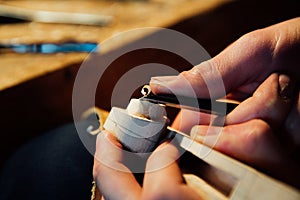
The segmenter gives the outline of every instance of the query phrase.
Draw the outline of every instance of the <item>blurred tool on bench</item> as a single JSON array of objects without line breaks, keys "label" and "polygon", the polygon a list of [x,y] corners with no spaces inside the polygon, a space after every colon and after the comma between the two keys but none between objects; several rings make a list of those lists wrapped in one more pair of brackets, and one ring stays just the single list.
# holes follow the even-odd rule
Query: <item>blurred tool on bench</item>
[{"label": "blurred tool on bench", "polygon": [[62,12],[52,11],[48,11],[36,10],[7,5],[0,4],[0,16],[8,17],[13,18],[29,21],[41,22],[46,23],[57,23],[72,24],[93,25],[97,25],[104,26],[108,24],[112,21],[113,17],[108,15],[97,14],[81,13]]}]

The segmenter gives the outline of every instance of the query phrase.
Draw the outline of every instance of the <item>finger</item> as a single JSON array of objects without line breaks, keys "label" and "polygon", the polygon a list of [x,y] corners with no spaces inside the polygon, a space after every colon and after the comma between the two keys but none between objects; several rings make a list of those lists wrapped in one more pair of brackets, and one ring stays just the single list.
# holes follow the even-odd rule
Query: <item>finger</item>
[{"label": "finger", "polygon": [[198,97],[207,98],[216,98],[225,96],[224,92],[229,93],[236,90],[243,85],[248,85],[246,91],[248,94],[255,90],[254,86],[250,87],[253,82],[262,82],[272,70],[272,55],[276,42],[274,42],[275,36],[267,30],[261,30],[259,31],[255,31],[245,35],[231,45],[215,57],[208,61],[201,63],[190,70],[182,73],[178,76],[158,77],[153,77],[150,82],[151,90],[155,93],[168,93],[172,92],[179,95],[192,96],[194,91]]},{"label": "finger", "polygon": [[269,125],[263,121],[258,119],[254,119],[244,123],[225,126],[220,133],[218,127],[200,126],[196,126],[192,129],[191,134],[194,139],[230,156],[247,163],[276,177],[292,184],[296,185],[300,177],[294,175],[298,174],[299,169],[295,163],[289,159],[286,153],[279,142],[275,137]]},{"label": "finger", "polygon": [[252,96],[253,92],[258,88],[261,83],[262,82],[253,82],[253,83],[246,85],[241,86],[239,87],[235,90],[228,94],[227,94],[225,99],[233,100],[237,101],[241,101],[240,102]]},{"label": "finger", "polygon": [[182,109],[178,114],[174,120],[172,124],[172,128],[183,132],[188,134],[193,126],[201,124],[203,125],[207,125],[211,123],[210,122],[214,120],[216,116],[210,114],[197,112],[196,111],[186,110]]},{"label": "finger", "polygon": [[292,103],[292,97],[295,85],[293,81],[286,75],[283,74],[279,75],[275,73],[267,78],[259,87],[254,93],[253,96],[247,99],[238,105],[232,112],[227,115],[226,120],[226,124],[235,124],[244,122],[253,119],[261,119],[269,123],[273,127],[277,127],[281,126],[284,122],[288,114],[291,109]]},{"label": "finger", "polygon": [[179,157],[179,153],[176,147],[169,143],[165,142],[157,148],[149,158],[147,163],[143,186],[144,188],[143,192],[143,196],[146,199],[193,199],[201,199],[201,197],[191,188],[186,185],[183,178],[179,167],[176,161]]},{"label": "finger", "polygon": [[[251,32],[243,36],[209,61],[200,64],[189,71],[183,73],[176,77],[164,77],[166,78],[157,77],[153,78],[150,83],[151,88],[154,93],[168,93],[172,91],[178,94],[190,96],[190,92],[183,83],[188,80],[195,91],[198,97],[209,98],[214,98],[223,97],[223,91],[218,84],[219,83],[220,75],[224,82],[226,93],[231,93],[241,86],[251,86],[252,82],[260,84],[270,74],[275,71],[288,70],[292,72],[299,73],[299,68],[295,67],[299,61],[298,55],[299,49],[299,24],[300,18],[295,18],[269,27]],[[249,87],[247,93],[251,93],[257,88]]]},{"label": "finger", "polygon": [[96,150],[94,162],[93,175],[96,181],[98,187],[105,199],[139,199],[141,191],[141,189],[135,178],[128,168],[122,163],[123,156],[123,150],[121,149],[121,145],[113,135],[105,131],[98,135],[97,140]]},{"label": "finger", "polygon": [[224,153],[249,163],[253,163],[261,165],[264,163],[275,163],[281,160],[282,156],[279,150],[280,146],[279,144],[272,134],[272,132],[268,124],[263,121],[258,119],[256,119],[240,124],[229,125],[221,128],[220,127],[204,126],[196,126],[192,129],[191,134],[194,139],[205,144],[214,148]]}]

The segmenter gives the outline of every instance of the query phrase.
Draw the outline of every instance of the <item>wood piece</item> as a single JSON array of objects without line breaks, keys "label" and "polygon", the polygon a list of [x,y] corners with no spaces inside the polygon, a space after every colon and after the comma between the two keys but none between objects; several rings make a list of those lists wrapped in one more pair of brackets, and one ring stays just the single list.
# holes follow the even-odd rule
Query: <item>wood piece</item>
[{"label": "wood piece", "polygon": [[108,116],[109,112],[106,111],[97,107],[92,107],[85,111],[82,115],[82,119],[85,120],[90,120],[94,122],[98,121],[99,123],[99,127],[95,127],[92,125],[91,125],[87,128],[87,132],[88,132],[92,135],[96,135],[100,133],[104,128],[103,126]]},{"label": "wood piece", "polygon": [[[197,142],[193,141],[190,137],[185,134],[175,130],[168,128],[174,134],[177,141],[182,148],[190,152],[208,164],[210,168],[216,169],[218,173],[213,172],[216,170],[210,170],[209,173],[211,172],[218,175],[216,176],[212,175],[210,181],[215,182],[221,177],[222,181],[228,181],[228,187],[231,187],[231,191],[227,194],[226,199],[233,199],[264,200],[266,199],[279,200],[283,199],[288,200],[300,200],[300,191],[286,184],[268,176],[240,162],[206,146]],[[201,180],[198,185],[195,181],[197,179],[193,179],[192,187],[200,191],[203,185]],[[206,154],[202,152],[210,152]]]},{"label": "wood piece", "polygon": [[0,74],[0,91],[7,89],[12,87],[35,79],[41,77],[48,75],[53,72],[61,73],[59,71],[64,69],[69,70],[65,68],[75,65],[79,66],[82,61],[87,58],[88,53],[79,53],[57,54],[48,54],[50,55],[42,54],[18,54],[10,53],[0,55],[0,67],[1,65]]},{"label": "wood piece", "polygon": [[131,99],[131,100],[126,109],[128,113],[128,114],[138,116],[149,119],[155,121],[166,121],[166,114],[165,107],[162,105],[156,104],[146,101],[141,101],[138,99]]},{"label": "wood piece", "polygon": [[110,16],[97,14],[81,13],[73,13],[52,11],[36,10],[14,6],[0,4],[0,16],[10,17],[25,20],[38,22],[51,23],[77,24],[86,25],[101,25],[103,26],[108,24],[112,21],[112,17]]},{"label": "wood piece", "polygon": [[[135,1],[126,2],[121,1],[46,1],[24,0],[26,1],[4,1],[0,4],[11,6],[17,6],[23,8],[35,10],[42,10],[62,12],[81,12],[95,14],[101,13],[105,15],[110,15],[114,17],[113,23],[106,27],[92,26],[66,25],[62,24],[28,23],[4,24],[0,25],[0,43],[4,44],[17,43],[59,43],[68,41],[87,42],[96,42],[100,43],[113,36],[121,32],[136,28],[149,27],[168,27],[180,21],[193,16],[201,12],[207,11],[225,3],[221,0],[203,1],[195,0],[187,1],[175,1],[171,0],[163,1],[154,0],[141,2]],[[86,58],[87,54],[58,54],[52,55],[30,54],[21,55],[11,54],[0,54],[0,61],[1,70],[0,77],[0,91],[17,85],[54,71],[65,68],[74,63],[80,64]],[[119,44],[107,49],[107,52],[136,40],[143,36],[135,36],[127,40],[124,40]]]},{"label": "wood piece", "polygon": [[183,176],[187,184],[196,191],[199,195],[200,196],[204,198],[202,199],[209,200],[213,199],[216,200],[225,200],[227,199],[223,194],[218,191],[208,183],[199,177],[193,174],[183,174]]},{"label": "wood piece", "polygon": [[[242,163],[193,140],[189,136],[168,126],[169,136],[173,135],[180,147],[202,160],[206,163],[205,178],[207,182],[202,179],[198,176],[190,174],[183,175],[188,185],[193,188],[199,193],[207,197],[207,199],[238,199],[259,200],[270,199],[279,200],[283,199],[292,200],[296,200],[300,199],[300,192],[296,189],[284,183],[270,177]],[[133,152],[142,153],[151,152],[155,147],[160,138],[161,134],[166,131],[166,124],[131,115],[124,109],[113,107],[104,125],[104,128],[114,133],[124,146]],[[136,101],[131,105],[137,105]],[[150,108],[147,105],[145,109]],[[143,109],[137,109],[143,111]]]},{"label": "wood piece", "polygon": [[[183,174],[186,182],[189,186],[196,190],[197,193],[206,199],[214,199],[218,200],[233,199],[263,200],[267,199],[282,200],[280,199],[295,200],[300,199],[300,191],[286,184],[264,174],[258,171],[253,168],[193,140],[187,135],[170,127],[166,129],[160,130],[159,125],[150,123],[151,127],[145,126],[150,120],[133,116],[128,113],[125,109],[117,108],[113,108],[108,117],[105,123],[104,128],[116,134],[119,140],[129,149],[135,152],[147,152],[152,151],[155,146],[155,139],[157,143],[160,137],[149,140],[143,137],[152,136],[151,131],[162,133],[162,131],[169,132],[169,136],[174,138],[180,147],[194,155],[196,159],[201,159],[202,168],[194,168],[190,165],[186,165],[191,169],[195,170],[194,173],[187,173]],[[204,171],[202,174],[196,171],[198,170]],[[198,165],[194,161],[192,165]],[[148,150],[146,145],[150,145]]]}]

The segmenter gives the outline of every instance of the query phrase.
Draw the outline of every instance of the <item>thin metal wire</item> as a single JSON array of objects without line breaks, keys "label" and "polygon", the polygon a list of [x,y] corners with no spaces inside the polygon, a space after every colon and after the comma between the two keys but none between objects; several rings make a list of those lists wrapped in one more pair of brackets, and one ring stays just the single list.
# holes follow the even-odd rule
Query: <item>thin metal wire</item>
[{"label": "thin metal wire", "polygon": [[144,85],[141,91],[141,92],[143,96],[144,97],[148,96],[151,92],[151,89],[149,85]]}]

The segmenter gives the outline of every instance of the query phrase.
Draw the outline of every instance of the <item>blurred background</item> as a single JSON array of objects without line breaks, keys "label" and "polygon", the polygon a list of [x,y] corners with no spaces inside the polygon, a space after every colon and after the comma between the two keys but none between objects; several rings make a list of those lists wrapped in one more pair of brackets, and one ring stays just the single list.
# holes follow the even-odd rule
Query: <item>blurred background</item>
[{"label": "blurred background", "polygon": [[[20,0],[16,1],[2,0],[0,4],[0,132],[0,166],[21,145],[46,131],[66,123],[72,122],[72,90],[77,71],[84,60],[89,59],[88,53],[75,51],[43,53],[40,48],[42,44],[91,43],[97,44],[123,31],[151,26],[169,28],[183,33],[198,41],[213,57],[242,35],[253,30],[265,27],[300,15],[300,8],[297,1],[262,1],[246,0],[240,1],[218,0],[136,0],[129,1],[121,0],[78,1],[74,0]],[[123,73],[138,65],[153,62],[161,63],[172,67],[180,71],[186,70],[192,67],[189,63],[166,52],[164,53],[152,49],[132,54],[126,54],[117,59],[110,67],[102,81],[96,96],[97,106],[105,110],[109,110],[111,93],[114,85]],[[120,42],[120,48],[143,39],[143,36],[137,37],[128,41]],[[21,53],[18,45],[29,45],[29,50]],[[106,54],[112,54],[118,49],[110,49]],[[89,108],[88,104],[83,110]]]}]

